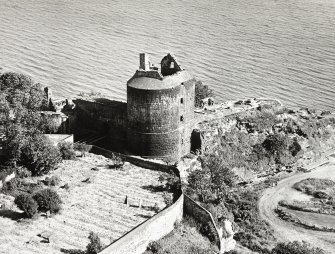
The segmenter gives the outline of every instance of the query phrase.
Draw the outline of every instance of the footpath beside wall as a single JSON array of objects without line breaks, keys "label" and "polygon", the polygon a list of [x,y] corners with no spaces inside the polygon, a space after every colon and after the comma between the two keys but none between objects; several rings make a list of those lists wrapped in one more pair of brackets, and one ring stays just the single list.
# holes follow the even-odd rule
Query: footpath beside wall
[{"label": "footpath beside wall", "polygon": [[104,249],[100,254],[141,254],[145,251],[147,247],[150,242],[158,240],[166,235],[171,232],[174,228],[175,223],[180,222],[183,217],[184,195],[181,195],[177,201],[172,205],[141,224],[132,230]]}]

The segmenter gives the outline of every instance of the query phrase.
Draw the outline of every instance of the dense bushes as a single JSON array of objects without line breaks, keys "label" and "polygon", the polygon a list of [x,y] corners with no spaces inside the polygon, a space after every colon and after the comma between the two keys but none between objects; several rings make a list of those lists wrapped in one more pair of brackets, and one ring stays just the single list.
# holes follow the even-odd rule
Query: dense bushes
[{"label": "dense bushes", "polygon": [[201,81],[197,80],[195,84],[195,107],[201,107],[202,105],[202,101],[204,98],[213,96],[213,92],[207,85],[203,85]]},{"label": "dense bushes", "polygon": [[317,198],[328,198],[334,194],[335,192],[335,182],[329,179],[308,178],[294,184],[293,187],[299,191],[306,193],[306,194],[315,196]]},{"label": "dense bushes", "polygon": [[273,232],[269,226],[265,221],[261,219],[259,214],[257,205],[258,199],[258,192],[254,189],[247,189],[245,190],[237,190],[231,194],[223,201],[228,210],[233,213],[235,222],[240,229],[236,235],[235,233],[235,239],[241,243],[244,246],[254,251],[261,253],[268,253],[268,245],[274,241]]},{"label": "dense bushes", "polygon": [[33,216],[37,214],[38,210],[38,206],[37,202],[33,199],[31,195],[27,194],[19,194],[15,199],[15,203],[18,207],[19,208],[24,211],[24,212],[28,218],[32,218]]},{"label": "dense bushes", "polygon": [[34,194],[29,194],[25,193],[17,195],[14,202],[20,209],[24,211],[27,216],[27,217],[31,218],[32,217],[39,211],[45,212],[50,211],[50,213],[57,213],[60,211],[61,205],[61,200],[57,192],[51,189],[44,189],[36,191]]},{"label": "dense bushes", "polygon": [[50,213],[56,213],[60,211],[61,205],[61,200],[57,192],[51,189],[47,188],[48,189],[43,189],[37,192],[33,195],[34,201],[35,199],[38,205],[38,210],[41,211],[45,212],[50,211]]}]

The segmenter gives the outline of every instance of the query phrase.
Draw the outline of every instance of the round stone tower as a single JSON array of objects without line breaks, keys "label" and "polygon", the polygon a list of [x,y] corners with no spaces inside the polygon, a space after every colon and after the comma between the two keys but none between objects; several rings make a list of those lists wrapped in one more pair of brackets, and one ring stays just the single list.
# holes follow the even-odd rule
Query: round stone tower
[{"label": "round stone tower", "polygon": [[178,160],[182,156],[190,152],[190,145],[191,129],[193,125],[194,113],[195,79],[188,72],[182,69],[173,56],[169,54],[162,59],[160,69],[154,66],[150,63],[148,55],[144,54],[140,54],[140,67],[132,78],[127,83],[127,143],[128,149],[131,153],[145,157],[164,158],[174,161]]}]

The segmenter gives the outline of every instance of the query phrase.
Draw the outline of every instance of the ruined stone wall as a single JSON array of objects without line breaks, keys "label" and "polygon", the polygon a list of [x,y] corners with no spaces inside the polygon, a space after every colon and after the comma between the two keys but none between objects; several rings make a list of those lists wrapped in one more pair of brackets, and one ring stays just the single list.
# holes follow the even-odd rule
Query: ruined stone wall
[{"label": "ruined stone wall", "polygon": [[[73,101],[76,105],[77,110],[83,111],[82,113],[86,114],[96,121],[103,121],[112,123],[115,126],[125,126],[127,117],[126,112],[126,103],[117,101],[106,101],[105,103],[101,102],[84,100],[85,99],[78,99]],[[86,120],[88,119],[83,119]]]},{"label": "ruined stone wall", "polygon": [[79,138],[84,136],[91,132],[95,133],[101,136],[106,136],[106,142],[117,145],[116,149],[119,150],[119,146],[125,144],[126,130],[126,122],[127,118],[126,103],[122,102],[115,101],[111,101],[104,99],[100,99],[104,102],[95,101],[91,101],[83,99],[74,100],[75,105],[76,105],[74,114],[71,118],[72,129],[76,137]]},{"label": "ruined stone wall", "polygon": [[127,89],[127,96],[128,126],[127,136],[128,148],[132,153],[143,156],[168,157],[178,159],[180,151],[180,139],[179,128],[180,116],[179,111],[180,95],[180,86],[173,87],[175,88],[160,90],[146,90],[129,87]]}]

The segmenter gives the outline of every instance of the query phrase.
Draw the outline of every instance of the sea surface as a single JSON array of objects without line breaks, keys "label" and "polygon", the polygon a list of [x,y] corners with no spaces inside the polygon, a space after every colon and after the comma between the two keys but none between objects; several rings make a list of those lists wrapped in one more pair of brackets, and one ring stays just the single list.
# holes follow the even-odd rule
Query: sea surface
[{"label": "sea surface", "polygon": [[143,52],[150,53],[153,62],[158,63],[166,53],[171,52],[175,55],[183,67],[188,70],[197,78],[214,89],[219,100],[236,99],[250,97],[264,97],[277,98],[289,106],[304,106],[322,109],[335,109],[335,0],[165,0],[114,0],[0,0],[0,67],[5,71],[15,71],[30,75],[35,81],[52,88],[56,97],[72,97],[82,91],[97,91],[119,100],[126,100],[126,82],[133,75],[139,64],[138,53]]}]

